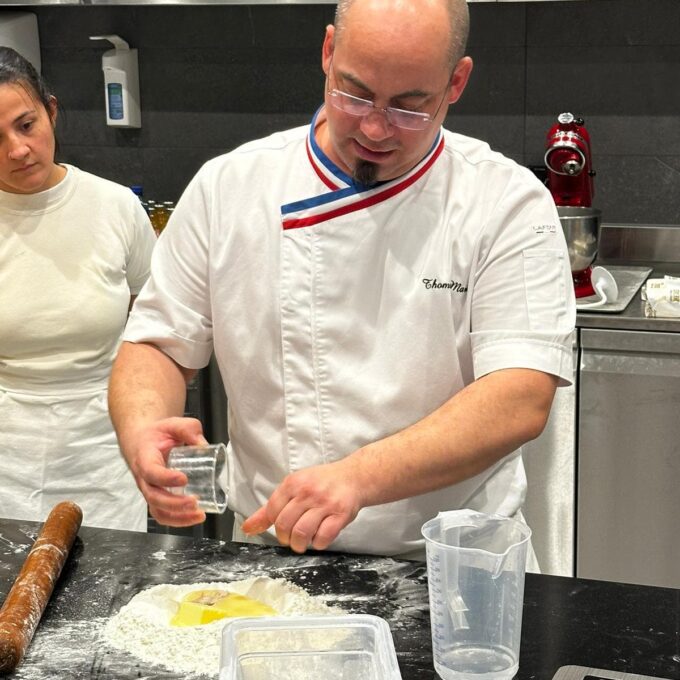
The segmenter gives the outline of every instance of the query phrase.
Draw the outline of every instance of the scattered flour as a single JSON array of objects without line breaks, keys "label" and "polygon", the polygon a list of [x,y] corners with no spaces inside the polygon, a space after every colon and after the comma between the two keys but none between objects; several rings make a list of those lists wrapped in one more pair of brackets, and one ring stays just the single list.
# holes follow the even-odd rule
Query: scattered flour
[{"label": "scattered flour", "polygon": [[27,552],[30,547],[22,544],[16,544],[6,538],[0,534],[0,543],[7,546],[14,554],[18,554],[23,552]]},{"label": "scattered flour", "polygon": [[172,627],[169,623],[185,594],[197,590],[220,589],[251,597],[269,605],[280,615],[332,614],[343,613],[340,609],[328,606],[321,599],[311,596],[303,589],[283,579],[273,579],[266,577],[256,577],[227,583],[221,582],[197,583],[181,585],[163,584],[154,586],[139,593],[107,622],[103,632],[103,639],[109,644],[153,665],[161,665],[174,672],[200,674],[216,678],[219,671],[221,632],[227,620],[223,619],[202,625],[179,627]]}]

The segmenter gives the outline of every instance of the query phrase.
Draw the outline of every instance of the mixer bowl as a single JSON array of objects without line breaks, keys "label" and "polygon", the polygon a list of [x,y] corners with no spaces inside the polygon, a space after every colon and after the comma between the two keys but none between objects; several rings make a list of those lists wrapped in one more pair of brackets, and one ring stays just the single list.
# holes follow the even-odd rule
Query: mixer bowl
[{"label": "mixer bowl", "polygon": [[594,260],[597,253],[601,211],[590,207],[558,206],[557,208],[561,224],[567,244],[572,272],[579,272],[588,268]]}]

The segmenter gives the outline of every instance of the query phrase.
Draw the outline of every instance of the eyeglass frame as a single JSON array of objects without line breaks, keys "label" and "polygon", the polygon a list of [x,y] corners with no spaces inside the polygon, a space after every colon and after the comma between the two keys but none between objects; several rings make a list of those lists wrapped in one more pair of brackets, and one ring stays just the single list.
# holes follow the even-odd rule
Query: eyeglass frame
[{"label": "eyeglass frame", "polygon": [[[370,100],[355,96],[337,88],[330,88],[330,73],[334,74],[332,56],[331,56],[327,78],[328,87],[326,91],[331,98],[331,102],[336,109],[356,118],[364,118],[375,111],[382,112],[388,124],[403,130],[418,131],[426,130],[438,114],[446,98],[455,69],[451,72],[443,95],[436,110],[432,114],[393,107],[380,107]],[[339,106],[336,97],[347,98],[366,109],[364,113],[353,113]],[[393,115],[407,115],[410,119],[423,121],[422,127],[407,127],[394,122],[392,118]]]}]

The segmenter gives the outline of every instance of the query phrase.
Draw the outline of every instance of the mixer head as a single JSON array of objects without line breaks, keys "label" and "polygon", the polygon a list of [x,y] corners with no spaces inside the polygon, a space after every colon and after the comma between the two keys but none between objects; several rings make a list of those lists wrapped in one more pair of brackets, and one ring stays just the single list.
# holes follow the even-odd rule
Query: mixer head
[{"label": "mixer head", "polygon": [[563,113],[558,116],[558,122],[550,128],[547,136],[544,162],[548,172],[547,185],[557,206],[574,206],[591,207],[594,193],[592,161],[589,135],[581,118],[576,118],[570,113]]}]

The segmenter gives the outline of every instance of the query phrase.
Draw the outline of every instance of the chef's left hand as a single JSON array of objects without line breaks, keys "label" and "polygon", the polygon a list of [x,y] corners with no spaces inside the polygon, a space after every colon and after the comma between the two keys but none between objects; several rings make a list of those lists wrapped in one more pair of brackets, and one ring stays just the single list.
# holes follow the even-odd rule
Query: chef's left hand
[{"label": "chef's left hand", "polygon": [[310,546],[318,550],[326,549],[336,538],[342,529],[354,519],[363,505],[356,475],[352,474],[351,458],[332,463],[308,468],[289,474],[275,490],[267,503],[245,520],[241,528],[244,533],[251,535],[260,534],[274,524],[279,543],[290,547],[294,552],[303,553]]}]

